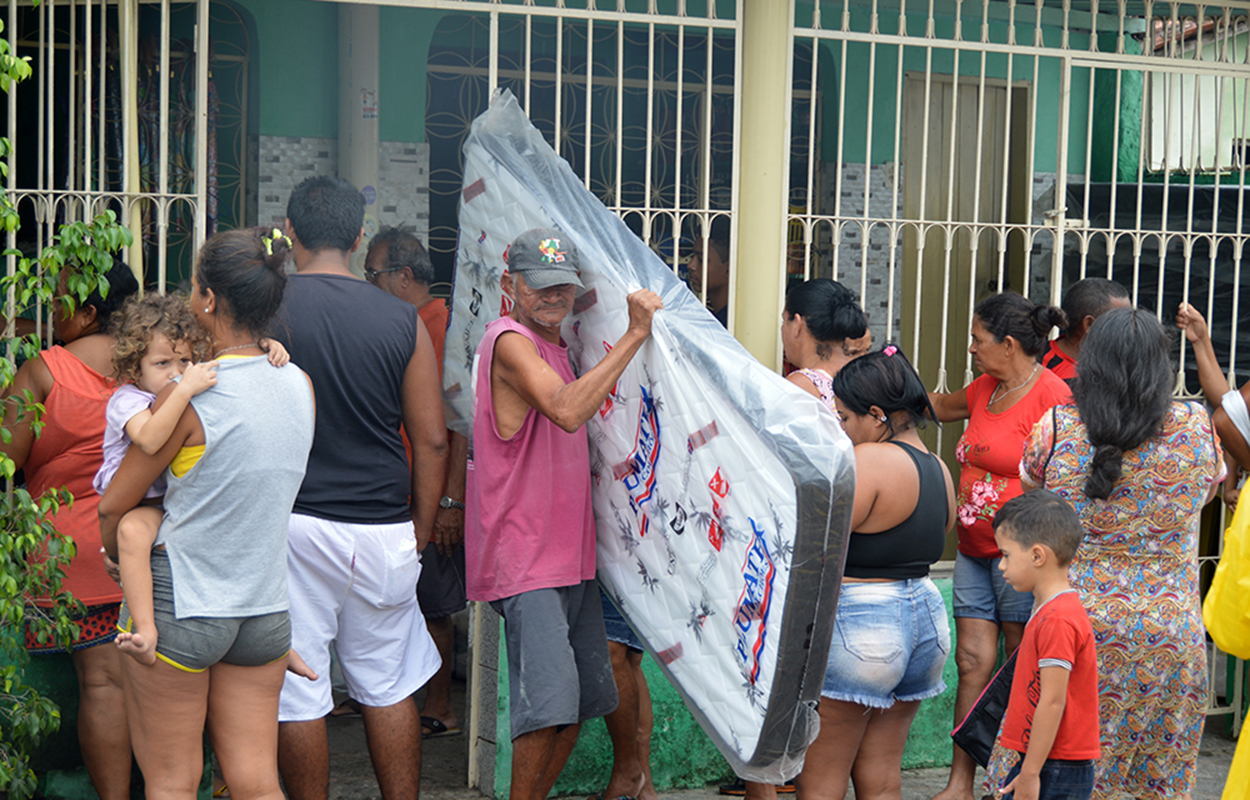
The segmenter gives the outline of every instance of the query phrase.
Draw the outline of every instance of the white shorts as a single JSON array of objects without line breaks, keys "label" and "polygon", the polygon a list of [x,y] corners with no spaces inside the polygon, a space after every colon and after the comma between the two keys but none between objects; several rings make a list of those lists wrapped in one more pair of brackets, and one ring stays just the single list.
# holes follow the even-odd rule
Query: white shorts
[{"label": "white shorts", "polygon": [[310,721],[324,716],[332,709],[329,645],[333,640],[351,698],[372,708],[394,705],[417,691],[437,672],[441,662],[416,599],[416,586],[421,567],[411,522],[387,524],[362,524],[330,521],[299,514],[291,514],[288,553],[292,646],[320,678],[314,682],[288,673],[280,698],[279,721]]}]

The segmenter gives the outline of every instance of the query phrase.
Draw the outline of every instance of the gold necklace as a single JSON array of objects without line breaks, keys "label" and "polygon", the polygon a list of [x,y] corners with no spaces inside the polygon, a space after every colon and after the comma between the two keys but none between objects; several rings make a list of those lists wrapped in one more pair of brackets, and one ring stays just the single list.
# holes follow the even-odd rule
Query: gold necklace
[{"label": "gold necklace", "polygon": [[224,353],[244,349],[251,347],[258,347],[258,343],[252,342],[236,346],[225,348],[214,353],[213,358],[215,359]]},{"label": "gold necklace", "polygon": [[1041,363],[1037,363],[1027,379],[1018,386],[1005,392],[1000,396],[996,398],[993,395],[997,393],[998,389],[1005,385],[1001,381],[995,389],[991,396],[991,399],[987,402],[986,407],[1000,401],[1012,393],[1022,388],[1028,384],[1038,372],[1041,367]]}]

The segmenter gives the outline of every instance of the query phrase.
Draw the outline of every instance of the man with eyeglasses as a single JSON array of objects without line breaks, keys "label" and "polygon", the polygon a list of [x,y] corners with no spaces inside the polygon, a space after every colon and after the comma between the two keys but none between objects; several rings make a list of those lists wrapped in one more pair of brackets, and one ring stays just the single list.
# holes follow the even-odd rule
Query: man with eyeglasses
[{"label": "man with eyeglasses", "polygon": [[[417,800],[420,774],[421,723],[412,695],[435,674],[441,662],[417,603],[416,586],[421,567],[417,552],[429,541],[445,479],[448,447],[434,353],[429,336],[414,307],[380,291],[349,271],[350,256],[361,243],[364,200],[347,181],[315,176],[296,186],[287,205],[287,225],[297,272],[289,277],[275,333],[313,382],[317,415],[313,446],[289,527],[288,554],[292,646],[321,677],[315,682],[286,682],[279,702],[279,767],[287,795],[295,800],[325,800],[329,792],[329,752],[324,717],[332,708],[328,649],[333,642],[351,695],[360,705],[369,748],[382,797]],[[412,445],[411,470],[400,433],[401,425]]]},{"label": "man with eyeglasses", "polygon": [[[424,706],[421,710],[422,735],[425,739],[461,733],[451,701],[451,686],[455,633],[452,615],[466,607],[464,546],[464,486],[468,444],[465,435],[448,431],[450,454],[446,481],[435,520],[432,540],[421,552],[422,567],[417,587],[417,598],[431,635],[437,646],[443,664],[427,685]],[[449,315],[446,301],[430,294],[434,271],[428,253],[416,235],[400,228],[388,227],[378,232],[371,240],[365,262],[365,278],[389,294],[415,307],[432,340],[441,383],[443,350]]]}]

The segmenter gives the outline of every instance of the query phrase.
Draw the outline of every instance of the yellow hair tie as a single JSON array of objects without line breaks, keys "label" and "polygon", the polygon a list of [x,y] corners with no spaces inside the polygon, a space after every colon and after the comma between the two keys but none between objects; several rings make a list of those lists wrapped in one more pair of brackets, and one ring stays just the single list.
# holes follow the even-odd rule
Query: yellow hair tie
[{"label": "yellow hair tie", "polygon": [[267,237],[262,236],[262,240],[265,246],[267,256],[273,256],[273,245],[274,241],[280,238],[284,241],[288,249],[293,249],[293,244],[290,238],[284,234],[281,230],[275,227],[272,231],[271,235]]}]

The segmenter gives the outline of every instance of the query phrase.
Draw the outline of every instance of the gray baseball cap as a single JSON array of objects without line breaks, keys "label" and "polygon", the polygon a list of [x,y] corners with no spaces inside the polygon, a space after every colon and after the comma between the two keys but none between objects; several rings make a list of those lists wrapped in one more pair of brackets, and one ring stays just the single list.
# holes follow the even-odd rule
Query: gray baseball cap
[{"label": "gray baseball cap", "polygon": [[507,252],[508,267],[510,272],[523,274],[527,285],[534,289],[543,289],[558,285],[569,284],[585,288],[579,277],[579,253],[573,242],[560,231],[550,228],[535,228],[520,234],[510,245]]}]

